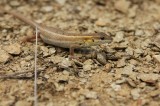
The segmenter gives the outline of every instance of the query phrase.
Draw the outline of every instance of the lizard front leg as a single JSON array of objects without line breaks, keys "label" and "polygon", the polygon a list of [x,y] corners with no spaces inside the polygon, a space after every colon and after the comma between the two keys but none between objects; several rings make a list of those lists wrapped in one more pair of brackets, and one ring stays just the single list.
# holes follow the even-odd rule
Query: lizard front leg
[{"label": "lizard front leg", "polygon": [[69,49],[69,58],[71,59],[75,59],[74,52],[75,48],[80,48],[80,46],[76,44],[74,44],[70,46]]}]

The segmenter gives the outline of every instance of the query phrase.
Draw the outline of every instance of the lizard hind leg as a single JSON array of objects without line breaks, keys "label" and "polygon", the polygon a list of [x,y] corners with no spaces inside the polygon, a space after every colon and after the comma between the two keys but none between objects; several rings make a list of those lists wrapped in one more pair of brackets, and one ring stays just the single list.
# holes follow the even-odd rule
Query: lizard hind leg
[{"label": "lizard hind leg", "polygon": [[[24,42],[29,42],[33,40],[34,39],[36,39],[36,35],[32,34],[33,35],[29,35],[21,38],[21,42],[23,43]],[[40,33],[38,33],[38,38],[40,38]]]}]

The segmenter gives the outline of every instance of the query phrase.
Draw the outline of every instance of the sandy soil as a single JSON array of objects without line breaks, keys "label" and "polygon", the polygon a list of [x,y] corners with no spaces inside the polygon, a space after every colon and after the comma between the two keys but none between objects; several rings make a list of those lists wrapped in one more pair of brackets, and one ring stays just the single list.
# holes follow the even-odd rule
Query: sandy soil
[{"label": "sandy soil", "polygon": [[[37,63],[38,73],[37,83],[38,91],[38,105],[41,106],[160,106],[160,0],[0,0],[0,7],[8,9],[12,9],[19,12],[28,18],[48,26],[57,27],[70,32],[86,33],[93,32],[103,32],[111,36],[114,40],[110,43],[106,43],[82,50],[79,49],[75,51],[75,55],[78,59],[69,60],[69,50],[46,44],[40,40],[38,43],[38,53],[37,55],[38,59]],[[0,10],[0,93],[0,106],[30,106],[34,105],[34,53],[35,43],[34,41],[30,42],[20,43],[23,37],[35,34],[35,29],[9,14],[5,14]]]}]

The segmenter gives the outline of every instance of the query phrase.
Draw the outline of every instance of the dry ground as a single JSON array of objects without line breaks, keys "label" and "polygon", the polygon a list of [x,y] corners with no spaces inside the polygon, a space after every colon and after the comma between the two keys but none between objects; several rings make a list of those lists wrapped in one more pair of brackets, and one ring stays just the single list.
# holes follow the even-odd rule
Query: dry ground
[{"label": "dry ground", "polygon": [[[39,23],[54,27],[58,27],[67,31],[85,33],[98,31],[108,33],[114,40],[110,43],[106,43],[100,46],[91,47],[96,51],[92,56],[92,51],[86,52],[86,50],[77,50],[75,54],[79,59],[77,60],[69,60],[68,56],[69,54],[68,50],[46,44],[41,41],[38,42],[38,61],[37,65],[38,71],[38,102],[39,106],[160,106],[160,0],[54,0],[0,0],[0,7],[11,8],[29,18],[34,20]],[[34,78],[33,74],[34,66],[34,52],[35,42],[26,42],[20,45],[20,39],[25,36],[34,34],[35,30],[28,25],[8,14],[3,14],[1,11],[0,24],[0,78],[0,106],[29,106],[34,104]],[[18,72],[22,72],[21,74],[16,73]],[[27,73],[23,72],[31,71]],[[7,78],[1,78],[3,77],[9,77]]]}]

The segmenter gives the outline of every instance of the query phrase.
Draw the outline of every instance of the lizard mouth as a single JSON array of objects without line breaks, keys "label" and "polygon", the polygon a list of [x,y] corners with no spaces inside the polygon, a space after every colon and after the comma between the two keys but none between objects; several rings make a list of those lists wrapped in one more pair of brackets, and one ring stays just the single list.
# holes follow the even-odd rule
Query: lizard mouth
[{"label": "lizard mouth", "polygon": [[102,39],[104,40],[100,39],[93,39],[89,41],[85,41],[84,44],[85,47],[94,46],[101,45],[102,44],[109,43],[113,40],[111,39]]}]

